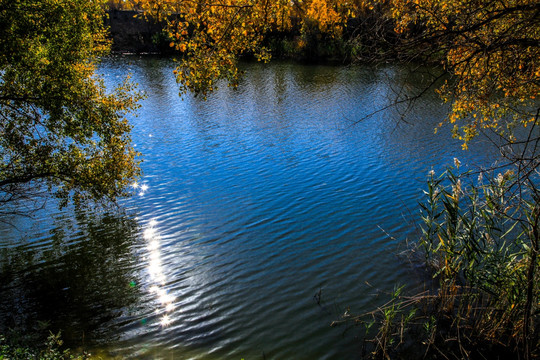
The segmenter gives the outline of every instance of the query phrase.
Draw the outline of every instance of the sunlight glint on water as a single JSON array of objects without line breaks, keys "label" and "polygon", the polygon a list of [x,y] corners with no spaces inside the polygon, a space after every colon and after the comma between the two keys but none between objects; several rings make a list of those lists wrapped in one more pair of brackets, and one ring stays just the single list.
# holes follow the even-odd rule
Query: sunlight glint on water
[{"label": "sunlight glint on water", "polygon": [[164,288],[166,284],[166,278],[163,272],[161,256],[161,248],[160,243],[161,239],[156,229],[157,221],[151,220],[143,233],[143,237],[147,241],[148,257],[148,272],[150,276],[150,282],[155,283],[150,287],[149,291],[156,296],[159,305],[155,312],[160,316],[160,323],[162,327],[170,325],[171,320],[169,313],[174,310],[174,305],[175,297],[167,293],[166,289]]}]

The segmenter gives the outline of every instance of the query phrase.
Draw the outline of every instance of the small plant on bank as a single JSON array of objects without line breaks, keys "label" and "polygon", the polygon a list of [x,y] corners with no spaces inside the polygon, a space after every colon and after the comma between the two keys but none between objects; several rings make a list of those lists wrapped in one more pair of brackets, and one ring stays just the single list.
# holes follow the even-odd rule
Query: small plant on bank
[{"label": "small plant on bank", "polygon": [[61,350],[63,343],[60,333],[56,334],[50,333],[43,347],[39,348],[32,348],[25,346],[19,346],[8,343],[10,342],[2,335],[0,335],[0,360],[83,360],[90,359],[90,354],[74,355],[69,349]]}]

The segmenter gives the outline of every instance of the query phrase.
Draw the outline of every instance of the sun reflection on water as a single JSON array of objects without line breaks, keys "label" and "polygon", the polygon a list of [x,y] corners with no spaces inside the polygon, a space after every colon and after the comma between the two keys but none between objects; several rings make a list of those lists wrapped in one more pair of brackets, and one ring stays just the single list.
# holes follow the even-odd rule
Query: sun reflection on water
[{"label": "sun reflection on water", "polygon": [[156,314],[161,315],[160,320],[160,325],[164,327],[171,323],[170,313],[175,310],[175,297],[169,294],[165,288],[166,282],[166,277],[163,271],[161,256],[161,238],[156,228],[157,221],[151,220],[143,233],[143,236],[147,243],[148,257],[149,261],[147,270],[153,284],[149,289],[149,292],[155,296],[159,305],[156,309]]},{"label": "sun reflection on water", "polygon": [[139,189],[141,191],[137,194],[140,196],[144,196],[149,187],[148,186],[148,185],[144,183],[142,184],[137,183],[139,182],[135,182],[131,184],[131,187],[135,190]]}]

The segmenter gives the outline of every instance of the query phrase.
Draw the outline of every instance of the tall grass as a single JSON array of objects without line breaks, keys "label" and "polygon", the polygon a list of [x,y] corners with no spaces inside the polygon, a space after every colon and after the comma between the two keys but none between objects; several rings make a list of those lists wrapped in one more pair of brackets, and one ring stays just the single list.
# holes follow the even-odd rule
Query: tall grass
[{"label": "tall grass", "polygon": [[420,243],[425,255],[426,263],[439,279],[439,305],[437,310],[441,317],[451,318],[453,331],[459,331],[459,342],[465,338],[511,347],[526,358],[531,358],[538,345],[537,312],[539,299],[538,272],[538,256],[540,205],[537,190],[531,178],[519,178],[510,170],[485,179],[482,173],[475,184],[463,185],[462,179],[468,174],[458,176],[459,162],[436,179],[433,173],[429,177],[426,203],[421,205],[423,210],[423,236]]},{"label": "tall grass", "polygon": [[[428,271],[432,274],[435,286],[432,290],[410,296],[395,292],[389,302],[372,313],[353,318],[354,322],[374,323],[378,326],[376,334],[371,337],[373,348],[370,356],[376,358],[402,357],[405,352],[412,350],[414,354],[406,357],[457,358],[501,358],[505,356],[514,358],[531,359],[540,356],[539,329],[540,289],[539,282],[540,194],[531,175],[519,176],[509,170],[503,173],[485,173],[475,174],[467,173],[459,174],[460,164],[456,159],[455,164],[438,177],[432,171],[428,177],[425,199],[420,205],[422,210],[422,236],[415,249],[423,257]],[[366,320],[366,315],[370,316],[375,320]]]}]

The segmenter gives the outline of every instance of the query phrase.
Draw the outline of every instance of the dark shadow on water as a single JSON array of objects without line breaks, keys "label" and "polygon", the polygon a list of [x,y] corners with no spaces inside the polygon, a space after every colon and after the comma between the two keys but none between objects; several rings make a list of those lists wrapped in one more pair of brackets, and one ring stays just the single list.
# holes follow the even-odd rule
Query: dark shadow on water
[{"label": "dark shadow on water", "polygon": [[87,345],[114,337],[116,321],[126,313],[140,295],[137,285],[135,268],[136,260],[131,246],[137,241],[138,223],[120,210],[105,212],[93,210],[74,210],[75,214],[70,211],[54,221],[47,239],[39,245],[26,242],[0,248],[0,332],[21,338],[22,343],[35,342],[47,336],[49,331],[56,332],[62,329],[62,338],[67,345]]}]

